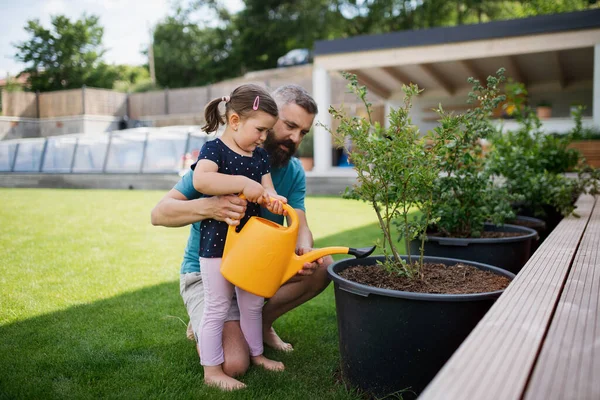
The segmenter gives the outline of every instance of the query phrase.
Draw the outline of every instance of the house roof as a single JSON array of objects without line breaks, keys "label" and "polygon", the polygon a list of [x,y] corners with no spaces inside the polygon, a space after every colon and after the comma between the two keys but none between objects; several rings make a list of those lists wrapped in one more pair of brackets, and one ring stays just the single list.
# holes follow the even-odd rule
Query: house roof
[{"label": "house roof", "polygon": [[471,86],[466,79],[474,77],[483,83],[501,67],[506,68],[506,76],[526,84],[530,91],[537,87],[561,91],[566,90],[589,90],[593,79],[595,47],[600,44],[600,9],[462,26],[397,32],[379,35],[360,36],[344,39],[317,42],[315,46],[314,67],[332,72],[345,71],[355,74],[361,84],[367,86],[370,92],[384,99],[402,96],[402,85],[413,83],[426,90],[424,96],[455,95],[463,91],[467,93]]},{"label": "house roof", "polygon": [[315,42],[314,55],[323,55],[374,50],[431,45],[501,38],[571,31],[595,28],[600,28],[600,8],[582,11],[492,22],[477,24],[414,30],[408,30],[376,35],[364,35],[349,38]]}]

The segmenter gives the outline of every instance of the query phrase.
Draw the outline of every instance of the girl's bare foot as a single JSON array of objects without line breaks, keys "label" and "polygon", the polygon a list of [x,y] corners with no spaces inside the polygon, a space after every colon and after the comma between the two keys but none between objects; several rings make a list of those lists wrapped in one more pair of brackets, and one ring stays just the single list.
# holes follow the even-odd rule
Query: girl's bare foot
[{"label": "girl's bare foot", "polygon": [[272,327],[268,327],[263,329],[263,340],[265,344],[272,348],[276,350],[287,352],[293,351],[293,346],[290,344],[285,342],[280,338]]},{"label": "girl's bare foot", "polygon": [[222,368],[219,364],[218,366],[204,366],[204,383],[210,386],[216,387],[225,391],[230,391],[242,389],[246,387],[245,384],[227,375],[223,372]]},{"label": "girl's bare foot", "polygon": [[259,365],[268,370],[275,371],[283,371],[285,368],[283,363],[277,361],[271,360],[267,358],[262,355],[258,355],[260,356],[255,356],[251,357],[252,363],[256,365]]}]

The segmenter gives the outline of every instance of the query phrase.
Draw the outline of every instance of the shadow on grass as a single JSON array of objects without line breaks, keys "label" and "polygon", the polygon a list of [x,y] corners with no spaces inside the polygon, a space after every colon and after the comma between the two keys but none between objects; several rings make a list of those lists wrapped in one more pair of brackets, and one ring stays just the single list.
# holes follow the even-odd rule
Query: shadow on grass
[{"label": "shadow on grass", "polygon": [[[193,343],[185,339],[185,325],[178,317],[187,323],[187,316],[179,295],[179,282],[168,282],[115,297],[20,321],[0,327],[0,398],[58,398],[167,398],[304,399],[308,398],[355,399],[360,398],[335,382],[334,375],[339,363],[337,328],[333,292],[331,286],[321,295],[279,319],[275,326],[281,336],[294,344],[295,350],[290,355],[267,350],[266,355],[285,362],[286,372],[277,374],[253,368],[241,379],[249,386],[244,391],[226,394],[202,385],[202,371]],[[377,225],[373,224],[326,237],[317,242],[316,246],[340,245],[359,247],[371,245],[379,233]]]}]

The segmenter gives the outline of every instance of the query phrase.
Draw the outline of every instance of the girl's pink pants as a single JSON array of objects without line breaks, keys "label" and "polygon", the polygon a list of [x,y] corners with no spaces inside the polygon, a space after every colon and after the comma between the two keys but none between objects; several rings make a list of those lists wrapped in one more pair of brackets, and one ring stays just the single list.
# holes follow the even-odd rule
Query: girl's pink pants
[{"label": "girl's pink pants", "polygon": [[235,289],[240,315],[240,324],[242,332],[248,345],[251,357],[263,354],[262,321],[262,309],[264,302],[264,298],[254,295],[236,287],[224,278],[220,272],[221,258],[200,258],[200,266],[204,290],[204,310],[199,337],[200,357],[202,366],[215,366],[224,363],[223,342],[223,330]]}]

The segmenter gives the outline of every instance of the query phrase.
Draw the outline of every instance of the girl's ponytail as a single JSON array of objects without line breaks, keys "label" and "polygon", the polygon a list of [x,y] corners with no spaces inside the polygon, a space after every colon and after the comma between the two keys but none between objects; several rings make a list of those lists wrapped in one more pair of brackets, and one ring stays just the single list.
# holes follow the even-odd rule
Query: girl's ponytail
[{"label": "girl's ponytail", "polygon": [[[225,125],[230,112],[235,112],[242,118],[246,118],[255,112],[260,111],[265,112],[275,117],[278,117],[278,110],[276,102],[264,88],[254,84],[245,84],[236,88],[229,96],[225,96],[212,100],[205,108],[205,124],[201,129],[208,133],[216,132],[220,125]],[[223,116],[219,111],[219,105],[223,100],[225,103],[225,113]]]},{"label": "girl's ponytail", "polygon": [[200,129],[208,133],[216,132],[220,125],[226,124],[224,118],[219,111],[219,105],[224,98],[216,98],[209,103],[205,108],[205,118],[206,124]]}]

